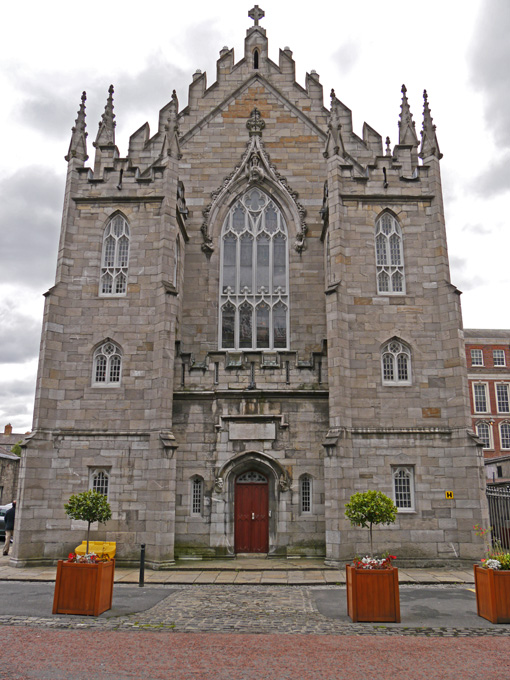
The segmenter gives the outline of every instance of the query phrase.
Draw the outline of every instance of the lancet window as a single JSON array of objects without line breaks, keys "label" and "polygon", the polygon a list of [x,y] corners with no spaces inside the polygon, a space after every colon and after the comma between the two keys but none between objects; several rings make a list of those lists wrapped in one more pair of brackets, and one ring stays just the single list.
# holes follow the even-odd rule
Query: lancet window
[{"label": "lancet window", "polygon": [[128,269],[130,232],[128,223],[122,215],[116,214],[106,225],[103,236],[103,244],[101,266],[100,296],[122,296],[126,294]]},{"label": "lancet window", "polygon": [[377,290],[379,294],[405,294],[405,277],[401,227],[398,222],[391,214],[386,212],[377,220],[375,236],[376,265],[377,273]]},{"label": "lancet window", "polygon": [[251,188],[233,204],[223,224],[221,240],[220,311],[219,345],[221,349],[288,349],[289,296],[288,291],[288,241],[286,224],[281,210],[271,198],[258,188]]}]

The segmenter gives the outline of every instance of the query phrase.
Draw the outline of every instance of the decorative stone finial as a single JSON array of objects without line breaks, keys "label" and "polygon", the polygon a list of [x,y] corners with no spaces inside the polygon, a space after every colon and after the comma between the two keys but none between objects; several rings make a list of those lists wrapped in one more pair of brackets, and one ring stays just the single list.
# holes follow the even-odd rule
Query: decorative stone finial
[{"label": "decorative stone finial", "polygon": [[259,24],[259,20],[265,16],[265,12],[257,5],[255,5],[248,13],[249,17],[254,20],[254,26],[258,26]]},{"label": "decorative stone finial", "polygon": [[391,144],[389,135],[388,137],[387,135],[385,142],[386,142],[386,156],[390,156],[392,155],[390,145]]},{"label": "decorative stone finial", "polygon": [[163,145],[167,155],[179,159],[182,157],[179,140],[178,101],[177,95],[175,89],[172,92],[172,96],[168,108],[168,115],[167,122],[165,126],[165,137]]},{"label": "decorative stone finial", "polygon": [[401,90],[402,94],[402,98],[400,119],[398,123],[399,129],[399,144],[406,145],[418,146],[418,139],[416,133],[415,126],[406,94],[408,89],[403,84]]},{"label": "decorative stone finial", "polygon": [[428,156],[436,156],[438,159],[442,159],[442,155],[439,149],[436,133],[436,127],[433,122],[428,102],[427,90],[424,90],[423,95],[424,100],[423,121],[423,127],[421,133],[422,141],[419,156],[423,159]]},{"label": "decorative stone finial", "polygon": [[65,160],[69,162],[71,159],[75,158],[84,162],[88,159],[86,147],[86,138],[88,134],[86,131],[86,124],[85,120],[86,116],[85,111],[86,93],[84,90],[81,97],[81,103],[77,115],[75,124],[72,128],[72,135],[68,153],[65,157]]},{"label": "decorative stone finial", "polygon": [[250,117],[246,124],[247,129],[248,127],[250,137],[253,136],[262,136],[262,131],[265,127],[265,122],[262,118],[260,111],[255,107],[252,111]]},{"label": "decorative stone finial", "polygon": [[114,89],[113,85],[110,85],[108,92],[109,93],[105,109],[100,122],[98,131],[94,145],[95,148],[101,145],[115,145],[115,128],[116,124],[113,104],[113,97]]},{"label": "decorative stone finial", "polygon": [[325,147],[323,154],[325,159],[338,154],[343,155],[345,151],[341,131],[341,124],[339,106],[339,102],[335,95],[335,91],[332,89],[330,94],[331,98],[331,108],[328,123],[328,132]]}]

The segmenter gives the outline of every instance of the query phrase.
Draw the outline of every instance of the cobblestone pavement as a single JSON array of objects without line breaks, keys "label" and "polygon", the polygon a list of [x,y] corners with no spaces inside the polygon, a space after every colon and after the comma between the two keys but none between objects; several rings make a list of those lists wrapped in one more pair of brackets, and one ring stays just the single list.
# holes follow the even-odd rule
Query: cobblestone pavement
[{"label": "cobblestone pavement", "polygon": [[[35,617],[0,615],[0,626],[32,626],[50,628],[185,632],[190,633],[216,633],[279,634],[427,636],[432,637],[497,636],[510,636],[510,625],[494,625],[476,616],[473,594],[466,606],[462,601],[459,606],[469,610],[469,619],[475,625],[464,626],[406,625],[404,615],[402,624],[381,624],[353,623],[345,616],[327,616],[318,604],[319,598],[344,603],[345,589],[333,586],[317,588],[307,586],[259,586],[205,585],[173,586],[168,595],[148,610],[125,616],[111,617],[106,613],[99,617],[53,616]],[[451,592],[450,599],[445,592],[444,602],[458,600],[460,589],[466,595],[466,586],[429,586],[432,596],[440,589]],[[401,590],[401,601],[405,601],[405,588],[416,590],[416,586],[405,586]],[[423,605],[424,620],[431,621],[431,615]]]}]

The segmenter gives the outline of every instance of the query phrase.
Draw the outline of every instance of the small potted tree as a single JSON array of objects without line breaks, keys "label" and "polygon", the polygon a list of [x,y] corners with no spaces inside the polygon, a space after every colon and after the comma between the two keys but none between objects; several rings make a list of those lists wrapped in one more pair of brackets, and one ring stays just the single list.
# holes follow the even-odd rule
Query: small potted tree
[{"label": "small potted tree", "polygon": [[501,540],[496,538],[489,542],[488,537],[492,531],[491,527],[484,529],[478,525],[474,525],[476,535],[484,537],[486,555],[481,560],[480,565],[474,565],[474,571],[477,611],[478,615],[496,624],[505,623],[510,623],[510,552],[503,548]]},{"label": "small potted tree", "polygon": [[90,525],[95,522],[106,523],[111,517],[111,509],[106,497],[95,491],[87,491],[72,496],[64,506],[66,514],[73,519],[88,522],[86,553],[84,557],[77,560],[75,555],[71,553],[67,561],[58,560],[53,609],[53,613],[68,614],[91,615],[97,616],[111,607],[112,599],[115,561],[99,559],[97,555],[89,553]]},{"label": "small potted tree", "polygon": [[353,621],[388,622],[400,622],[400,609],[398,579],[398,569],[392,566],[393,555],[384,555],[380,558],[375,557],[373,551],[373,525],[392,524],[396,520],[397,509],[392,500],[382,492],[370,490],[353,494],[345,507],[345,514],[353,526],[357,526],[369,529],[370,543],[370,556],[356,557],[351,565],[346,565],[347,599],[348,614]]}]

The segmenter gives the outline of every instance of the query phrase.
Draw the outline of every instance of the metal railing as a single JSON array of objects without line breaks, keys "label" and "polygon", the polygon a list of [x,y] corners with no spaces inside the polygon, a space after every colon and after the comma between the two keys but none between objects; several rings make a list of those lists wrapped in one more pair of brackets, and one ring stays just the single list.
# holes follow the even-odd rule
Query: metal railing
[{"label": "metal railing", "polygon": [[510,485],[505,487],[488,485],[486,490],[489,512],[489,518],[491,529],[491,538],[493,547],[500,545],[506,549],[510,549]]}]

